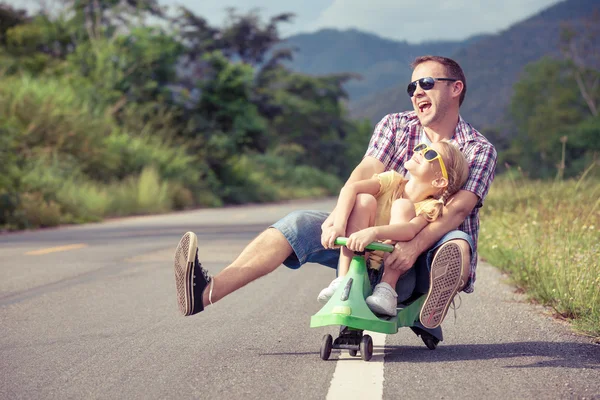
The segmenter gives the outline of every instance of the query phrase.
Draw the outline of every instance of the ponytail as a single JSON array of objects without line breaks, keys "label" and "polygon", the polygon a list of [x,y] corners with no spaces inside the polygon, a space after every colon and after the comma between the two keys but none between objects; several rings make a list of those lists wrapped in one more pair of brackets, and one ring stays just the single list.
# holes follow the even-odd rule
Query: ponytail
[{"label": "ponytail", "polygon": [[431,197],[424,200],[415,204],[415,210],[417,216],[422,215],[428,222],[432,222],[443,215],[443,209],[447,200],[448,194],[447,190],[437,199]]}]

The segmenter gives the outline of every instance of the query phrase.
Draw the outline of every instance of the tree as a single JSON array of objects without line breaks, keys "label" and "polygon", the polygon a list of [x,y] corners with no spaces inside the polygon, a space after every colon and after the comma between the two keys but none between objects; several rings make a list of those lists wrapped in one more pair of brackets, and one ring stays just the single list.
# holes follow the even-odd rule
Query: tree
[{"label": "tree", "polygon": [[560,138],[566,128],[575,124],[582,120],[585,112],[585,106],[581,100],[577,91],[576,84],[571,74],[566,73],[566,62],[546,58],[540,61],[526,66],[522,79],[515,84],[513,97],[510,106],[512,117],[516,124],[518,135],[509,151],[505,156],[510,164],[519,163],[524,170],[529,172],[535,177],[552,175],[555,170],[554,165],[560,161]]},{"label": "tree", "polygon": [[291,72],[281,68],[278,75],[271,80],[272,106],[279,108],[279,113],[272,121],[271,127],[277,136],[277,143],[281,145],[297,144],[305,151],[301,162],[335,174],[344,175],[349,163],[356,160],[349,160],[346,156],[351,145],[346,141],[348,133],[355,128],[355,123],[348,120],[343,100],[348,97],[342,85],[355,76],[351,74],[339,74],[321,77],[313,77]]},{"label": "tree", "polygon": [[221,49],[226,56],[232,59],[238,59],[245,63],[255,66],[263,64],[270,51],[281,41],[278,31],[278,24],[285,22],[289,22],[294,18],[294,13],[285,13],[274,16],[270,18],[268,23],[263,24],[259,15],[255,10],[243,15],[238,14],[234,8],[228,8],[228,19],[224,27],[221,31],[221,35],[219,41]]},{"label": "tree", "polygon": [[591,113],[594,117],[598,115],[598,101],[600,97],[599,82],[600,84],[600,10],[596,10],[590,18],[583,20],[581,26],[576,27],[571,24],[564,24],[561,33],[561,52],[568,61],[579,90]]},{"label": "tree", "polygon": [[[511,101],[511,114],[518,133],[509,150],[502,155],[503,160],[512,164],[518,164],[533,177],[553,176],[557,170],[557,165],[561,170],[563,142],[566,135],[568,141],[564,145],[566,152],[565,156],[568,164],[581,158],[591,150],[585,138],[589,130],[578,130],[578,126],[590,118],[589,108],[580,93],[574,71],[569,61],[546,58],[526,66],[522,79],[515,84],[513,97]],[[570,173],[576,173],[571,168]]]},{"label": "tree", "polygon": [[8,30],[18,25],[26,23],[29,19],[26,10],[16,9],[9,5],[4,3],[0,3],[0,45],[5,46],[6,44],[6,34]]},{"label": "tree", "polygon": [[157,18],[161,18],[165,17],[164,9],[159,5],[158,0],[61,0],[67,9],[73,14],[73,19],[84,26],[88,33],[90,38],[99,38],[104,35],[112,36],[117,28],[123,29],[127,30],[128,26],[132,25],[132,20],[135,19],[143,20],[146,16],[151,16]]}]

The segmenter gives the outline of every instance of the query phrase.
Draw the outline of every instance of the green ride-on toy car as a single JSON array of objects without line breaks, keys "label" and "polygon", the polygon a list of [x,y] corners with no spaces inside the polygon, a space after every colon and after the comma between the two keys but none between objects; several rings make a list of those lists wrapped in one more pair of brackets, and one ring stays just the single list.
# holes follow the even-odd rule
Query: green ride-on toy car
[{"label": "green ride-on toy car", "polygon": [[[423,341],[429,349],[434,350],[442,339],[441,328],[430,330],[423,327],[419,321],[420,311],[427,295],[422,294],[412,297],[404,303],[398,305],[397,317],[379,316],[373,313],[366,304],[365,300],[372,292],[372,288],[376,282],[371,282],[363,252],[355,252],[348,272],[336,291],[326,304],[316,314],[311,317],[310,327],[318,327],[336,325],[341,325],[339,337],[334,340],[330,334],[326,334],[322,340],[320,355],[323,360],[328,360],[332,349],[348,349],[351,356],[356,356],[360,350],[362,360],[367,361],[371,359],[373,351],[373,342],[371,336],[362,334],[364,330],[389,334],[396,334],[399,327],[410,327]],[[366,250],[393,251],[393,245],[378,242],[374,242],[366,246]],[[340,237],[336,239],[335,244],[342,246],[347,244],[347,238]]]}]

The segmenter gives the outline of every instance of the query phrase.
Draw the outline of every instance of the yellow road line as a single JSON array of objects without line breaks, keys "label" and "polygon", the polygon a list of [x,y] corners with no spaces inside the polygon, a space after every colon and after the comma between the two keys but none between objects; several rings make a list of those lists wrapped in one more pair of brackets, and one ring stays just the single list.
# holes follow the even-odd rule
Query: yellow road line
[{"label": "yellow road line", "polygon": [[78,249],[85,247],[87,247],[87,244],[72,244],[70,245],[60,246],[41,249],[39,250],[31,251],[24,254],[28,255],[41,255],[51,253],[71,250]]}]

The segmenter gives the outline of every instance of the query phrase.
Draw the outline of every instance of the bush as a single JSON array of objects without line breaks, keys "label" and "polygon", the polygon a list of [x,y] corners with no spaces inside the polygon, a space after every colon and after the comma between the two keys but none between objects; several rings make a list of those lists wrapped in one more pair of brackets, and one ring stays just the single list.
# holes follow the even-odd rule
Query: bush
[{"label": "bush", "polygon": [[58,204],[52,200],[46,200],[42,194],[38,192],[31,193],[24,193],[21,198],[19,215],[22,215],[22,220],[17,222],[23,222],[27,224],[26,227],[49,227],[58,225],[61,221],[61,210],[59,204]]},{"label": "bush", "polygon": [[337,177],[308,166],[297,166],[293,164],[288,164],[286,159],[270,154],[265,155],[256,154],[252,155],[244,155],[231,159],[227,165],[225,177],[225,185],[220,195],[226,202],[235,203],[277,201],[290,199],[319,197],[337,194],[343,183]]},{"label": "bush", "polygon": [[[24,76],[7,78],[0,87],[0,204],[2,208],[0,215],[0,225],[13,229],[69,223],[96,221],[108,215],[122,215],[168,211],[173,205],[184,208],[191,206],[194,200],[191,190],[202,187],[201,174],[194,157],[187,154],[184,146],[171,146],[163,139],[147,133],[140,137],[123,131],[100,109],[87,106],[82,88],[73,89],[58,79],[50,78],[43,81]],[[170,183],[176,184],[176,192],[170,193]],[[204,196],[206,201],[214,205],[218,201]]]}]

